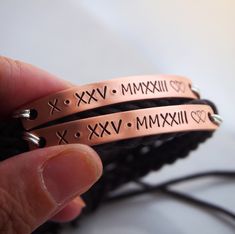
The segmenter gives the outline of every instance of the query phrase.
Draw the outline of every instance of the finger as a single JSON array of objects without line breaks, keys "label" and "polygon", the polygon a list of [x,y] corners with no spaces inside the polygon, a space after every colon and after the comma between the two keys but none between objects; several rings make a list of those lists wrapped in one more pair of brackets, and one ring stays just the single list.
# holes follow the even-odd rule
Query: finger
[{"label": "finger", "polygon": [[97,153],[90,146],[79,144],[72,144],[61,146],[49,147],[28,152],[3,161],[0,165],[0,230],[7,230],[2,233],[13,233],[26,234],[31,232],[47,220],[54,216],[63,207],[71,201],[77,196],[88,190],[98,179],[101,175],[102,171],[102,165]]},{"label": "finger", "polygon": [[58,222],[64,223],[62,222],[67,222],[71,221],[81,214],[82,210],[85,206],[85,204],[83,200],[82,200],[79,196],[74,199],[60,211],[54,216],[50,219],[53,221]]},{"label": "finger", "polygon": [[51,74],[46,72],[29,64],[23,62],[0,56],[0,89],[1,111],[1,115],[7,115],[17,108],[33,100],[49,94],[53,92],[59,91],[72,86],[67,82],[57,78]]}]

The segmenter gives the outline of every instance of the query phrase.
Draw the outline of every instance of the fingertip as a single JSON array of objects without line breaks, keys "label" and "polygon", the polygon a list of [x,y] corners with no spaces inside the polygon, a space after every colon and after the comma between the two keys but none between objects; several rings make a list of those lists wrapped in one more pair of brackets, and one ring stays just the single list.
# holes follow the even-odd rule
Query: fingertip
[{"label": "fingertip", "polygon": [[[13,222],[19,215],[26,214],[30,215],[30,222],[29,224],[32,229],[40,225],[67,205],[70,204],[70,208],[67,207],[64,212],[65,217],[57,216],[58,220],[67,221],[76,217],[80,214],[83,205],[81,200],[74,199],[75,198],[85,192],[97,181],[100,174],[100,160],[96,152],[87,146],[71,144],[72,145],[57,146],[42,148],[18,155],[1,162],[0,167],[0,175],[2,179],[0,182],[0,188],[12,196],[19,207],[17,212],[14,211]],[[70,202],[73,200],[72,208]]]},{"label": "fingertip", "polygon": [[98,179],[102,176],[103,170],[103,164],[99,154],[92,147],[88,145],[84,144],[73,144],[74,147],[76,147],[80,148],[78,149],[83,151],[84,155],[86,155],[88,159],[93,158],[91,159],[95,162],[96,174],[96,178]]},{"label": "fingertip", "polygon": [[82,198],[78,197],[73,200],[60,211],[51,218],[50,220],[56,222],[63,223],[71,221],[78,217],[82,212],[82,211],[85,206],[85,205],[83,202],[81,205],[81,199]]},{"label": "fingertip", "polygon": [[63,204],[67,201],[74,198],[76,196],[85,192],[100,178],[102,171],[100,160],[96,152],[89,147],[85,145],[75,144],[64,146],[62,151],[56,154],[56,156],[50,157],[42,166],[41,172],[43,183],[45,187],[53,199],[59,204]]}]

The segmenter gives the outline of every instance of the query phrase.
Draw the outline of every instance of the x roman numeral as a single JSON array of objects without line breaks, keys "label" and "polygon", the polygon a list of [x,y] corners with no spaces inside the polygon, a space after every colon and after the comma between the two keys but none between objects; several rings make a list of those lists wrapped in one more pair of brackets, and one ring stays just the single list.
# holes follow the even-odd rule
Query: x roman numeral
[{"label": "x roman numeral", "polygon": [[64,144],[68,144],[68,142],[65,137],[66,137],[67,131],[68,130],[65,130],[61,132],[57,131],[56,134],[57,138],[58,136],[59,142],[58,143],[59,145]]},{"label": "x roman numeral", "polygon": [[145,88],[146,88],[145,93],[147,94],[148,91],[152,92],[152,91],[149,87],[149,80],[146,85],[144,82],[142,83]]},{"label": "x roman numeral", "polygon": [[95,134],[98,138],[99,136],[99,135],[96,131],[96,130],[98,126],[98,124],[94,124],[96,125],[93,127],[90,125],[88,125],[88,128],[91,132],[89,136],[89,140],[91,140],[93,135]]},{"label": "x roman numeral", "polygon": [[107,125],[108,127],[109,123],[107,120],[104,126],[100,123],[99,124],[100,128],[101,126],[102,131],[100,135],[102,138],[103,136],[103,134],[106,133],[109,135],[111,134],[111,132],[107,130]]},{"label": "x roman numeral", "polygon": [[57,106],[58,100],[59,99],[54,99],[53,102],[51,101],[48,102],[48,104],[51,108],[50,111],[50,115],[53,115],[54,113],[54,111],[60,112],[62,110]]},{"label": "x roman numeral", "polygon": [[155,90],[159,92],[160,90],[157,86],[156,88],[157,82],[158,81],[154,81],[154,84],[151,80],[150,83],[151,84],[153,88],[152,93],[156,92],[155,91]]},{"label": "x roman numeral", "polygon": [[170,116],[172,121],[171,122],[171,127],[173,124],[174,123],[178,125],[178,123],[175,118],[176,118],[176,112],[174,112],[173,116],[170,112],[169,115]]},{"label": "x roman numeral", "polygon": [[162,114],[159,115],[161,116],[163,120],[162,127],[164,127],[166,122],[169,126],[171,124],[167,121],[168,113],[166,113],[165,116]]},{"label": "x roman numeral", "polygon": [[85,94],[85,92],[82,92],[81,96],[77,93],[75,93],[75,95],[78,99],[77,107],[78,106],[79,107],[81,102],[85,103],[86,105],[87,103],[83,98]]}]

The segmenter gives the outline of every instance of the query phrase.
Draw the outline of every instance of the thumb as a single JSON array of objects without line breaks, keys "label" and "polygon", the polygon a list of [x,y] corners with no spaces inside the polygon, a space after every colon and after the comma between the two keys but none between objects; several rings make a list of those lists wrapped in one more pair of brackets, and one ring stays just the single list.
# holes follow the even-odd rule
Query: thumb
[{"label": "thumb", "polygon": [[71,144],[62,146],[48,147],[44,149],[39,149],[16,156],[0,163],[0,227],[1,233],[12,234],[16,233],[23,234],[31,233],[35,229],[47,220],[54,216],[59,211],[72,199],[88,190],[98,179],[101,175],[102,171],[102,165],[97,153],[89,146],[81,144]]}]

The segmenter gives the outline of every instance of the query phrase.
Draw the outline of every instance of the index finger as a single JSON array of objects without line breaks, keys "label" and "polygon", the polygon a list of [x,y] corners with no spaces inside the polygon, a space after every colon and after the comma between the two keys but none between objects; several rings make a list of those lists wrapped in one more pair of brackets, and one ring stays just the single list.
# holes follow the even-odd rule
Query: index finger
[{"label": "index finger", "polygon": [[59,79],[45,71],[34,66],[20,61],[0,56],[0,94],[1,106],[0,117],[7,116],[16,109],[25,104],[39,98],[47,95],[51,93],[55,92],[71,87],[70,83]]}]

